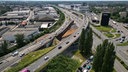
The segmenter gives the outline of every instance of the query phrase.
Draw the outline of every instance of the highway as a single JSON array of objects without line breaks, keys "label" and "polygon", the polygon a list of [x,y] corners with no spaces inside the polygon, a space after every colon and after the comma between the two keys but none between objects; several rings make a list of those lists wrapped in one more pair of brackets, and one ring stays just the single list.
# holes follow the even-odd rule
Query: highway
[{"label": "highway", "polygon": [[[115,60],[114,67],[117,72],[127,72],[127,71],[118,60]],[[102,33],[100,31],[95,28],[93,26],[90,26],[95,33],[98,34],[98,36],[100,36],[102,41],[106,39],[109,39]],[[120,56],[121,51],[118,51],[118,47],[116,47],[115,51],[116,50],[116,55],[119,57]],[[112,42],[115,44],[115,41],[111,39],[108,40]],[[124,55],[122,57],[126,57]],[[90,18],[89,18],[90,19]],[[90,21],[91,21],[91,20]],[[111,22],[110,22],[111,23]],[[112,26],[113,26],[113,25]],[[116,46],[116,45],[115,45]],[[126,62],[126,61],[125,62]]]},{"label": "highway", "polygon": [[[54,57],[59,54],[67,48],[78,39],[81,33],[83,27],[85,27],[85,29],[88,25],[88,21],[87,19],[85,23],[85,20],[83,16],[83,20],[79,20],[80,21],[78,22],[75,21],[76,19],[77,21],[78,19],[77,17],[74,21],[77,23],[75,24],[79,25],[79,27],[75,32],[65,39],[64,39],[51,51],[45,55],[43,56],[39,59],[27,67],[26,68],[30,70],[32,72],[33,72],[37,69],[42,65],[46,64],[48,61]],[[63,10],[65,14],[68,13],[69,15],[68,11],[61,8],[62,12]],[[44,60],[45,56],[49,56],[49,59],[48,60]],[[75,17],[71,12],[69,16],[73,18],[74,17]],[[60,46],[62,46],[62,48],[60,49],[57,48]],[[67,45],[66,42],[69,42]]]},{"label": "highway", "polygon": [[[17,50],[18,52],[19,50],[19,54],[24,53],[26,54],[35,50],[39,48],[44,45],[50,41],[57,35],[63,31],[65,29],[67,29],[65,28],[69,26],[67,25],[69,25],[71,21],[69,21],[69,20],[65,18],[65,21],[61,27],[54,32],[50,34],[48,35],[50,36],[48,36],[44,39],[41,41],[36,43],[34,42],[30,44],[29,45]],[[18,56],[13,57],[12,58],[11,53],[8,54],[4,57],[3,57],[1,61],[3,62],[0,66],[0,71],[2,71],[8,67],[9,67],[14,64],[18,62],[21,58]],[[66,14],[65,17],[68,17]],[[41,43],[41,44],[40,45],[40,43]]]}]

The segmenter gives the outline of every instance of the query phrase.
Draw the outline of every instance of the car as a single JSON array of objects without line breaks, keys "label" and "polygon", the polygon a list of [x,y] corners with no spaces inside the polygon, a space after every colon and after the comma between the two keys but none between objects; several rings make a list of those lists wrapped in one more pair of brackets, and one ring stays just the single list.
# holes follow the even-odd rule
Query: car
[{"label": "car", "polygon": [[67,45],[69,42],[66,42]]},{"label": "car", "polygon": [[88,70],[86,69],[84,70],[82,71],[84,72],[88,72]]},{"label": "car", "polygon": [[125,36],[123,36],[121,37],[125,39]]},{"label": "car", "polygon": [[63,46],[59,46],[58,49],[61,49],[62,47]]},{"label": "car", "polygon": [[87,60],[86,64],[90,64],[88,63],[91,61]]},{"label": "car", "polygon": [[79,67],[78,70],[82,71],[83,68],[81,67]]},{"label": "car", "polygon": [[26,68],[21,71],[19,72],[30,72],[30,70]]},{"label": "car", "polygon": [[44,60],[48,60],[49,58],[49,56],[45,56]]},{"label": "car", "polygon": [[85,69],[86,65],[86,64],[84,64],[83,66]]},{"label": "car", "polygon": [[92,60],[93,60],[94,56],[92,54],[92,57],[91,55],[89,59]]},{"label": "car", "polygon": [[18,56],[22,57],[26,54],[24,53],[22,53]]},{"label": "car", "polygon": [[51,39],[53,37],[48,38]]},{"label": "car", "polygon": [[4,63],[2,62],[1,60],[0,64]]},{"label": "car", "polygon": [[43,44],[43,41],[41,41],[40,44]]},{"label": "car", "polygon": [[92,67],[88,65],[87,68],[88,70]]},{"label": "car", "polygon": [[124,38],[120,40],[120,43],[122,43],[126,40]]},{"label": "car", "polygon": [[16,51],[10,55],[14,56],[13,57],[19,54],[19,53],[20,52]]}]

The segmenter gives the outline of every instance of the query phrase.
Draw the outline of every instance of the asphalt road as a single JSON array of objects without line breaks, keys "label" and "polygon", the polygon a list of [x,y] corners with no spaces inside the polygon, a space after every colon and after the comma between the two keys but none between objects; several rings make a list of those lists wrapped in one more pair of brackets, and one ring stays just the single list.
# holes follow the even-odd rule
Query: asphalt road
[{"label": "asphalt road", "polygon": [[[45,55],[43,56],[39,59],[27,67],[26,68],[30,70],[32,72],[33,72],[37,69],[42,65],[43,65],[49,61],[51,59],[63,51],[67,48],[78,39],[82,30],[83,26],[85,26],[85,29],[87,27],[88,23],[88,21],[85,22],[84,20],[86,19],[84,19],[83,18],[82,23],[80,19],[78,23],[76,22],[78,26],[79,23],[79,27],[75,32],[65,39],[62,39],[64,40],[60,42],[56,47],[56,48],[55,48],[51,51]],[[49,56],[49,59],[48,60],[44,60],[44,58],[47,56]],[[74,16],[71,12],[69,16],[71,16],[73,19]],[[64,13],[68,13],[69,14],[67,10],[66,9]],[[58,49],[59,46],[63,46],[62,47],[61,49]],[[77,20],[78,20],[78,18],[74,19]],[[66,42],[69,42],[67,45]],[[63,11],[62,8],[61,10]]]}]

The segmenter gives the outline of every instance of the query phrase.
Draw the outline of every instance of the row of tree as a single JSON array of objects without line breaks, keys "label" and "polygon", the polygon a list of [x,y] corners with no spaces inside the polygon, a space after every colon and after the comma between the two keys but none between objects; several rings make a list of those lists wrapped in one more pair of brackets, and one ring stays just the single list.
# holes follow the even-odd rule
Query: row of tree
[{"label": "row of tree", "polygon": [[113,72],[114,61],[116,56],[115,53],[114,48],[115,50],[115,45],[114,47],[113,43],[107,41],[109,40],[105,40],[103,43],[103,44],[98,45],[96,50],[96,54],[94,56],[93,64],[93,68],[95,72]]},{"label": "row of tree", "polygon": [[82,29],[82,31],[81,35],[79,39],[79,49],[84,56],[86,55],[87,57],[91,52],[91,50],[93,42],[93,37],[92,30],[89,26],[85,29]]}]

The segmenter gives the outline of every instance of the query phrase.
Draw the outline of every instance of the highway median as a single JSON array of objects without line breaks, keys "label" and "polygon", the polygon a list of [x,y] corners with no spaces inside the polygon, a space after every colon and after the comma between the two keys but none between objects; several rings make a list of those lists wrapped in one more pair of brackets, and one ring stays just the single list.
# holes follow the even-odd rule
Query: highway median
[{"label": "highway median", "polygon": [[11,67],[4,71],[5,72],[17,72],[21,70],[35,61],[47,53],[55,48],[55,46],[51,46],[53,47],[50,47],[40,50],[33,52],[30,53],[25,56],[20,60],[16,66]]}]

